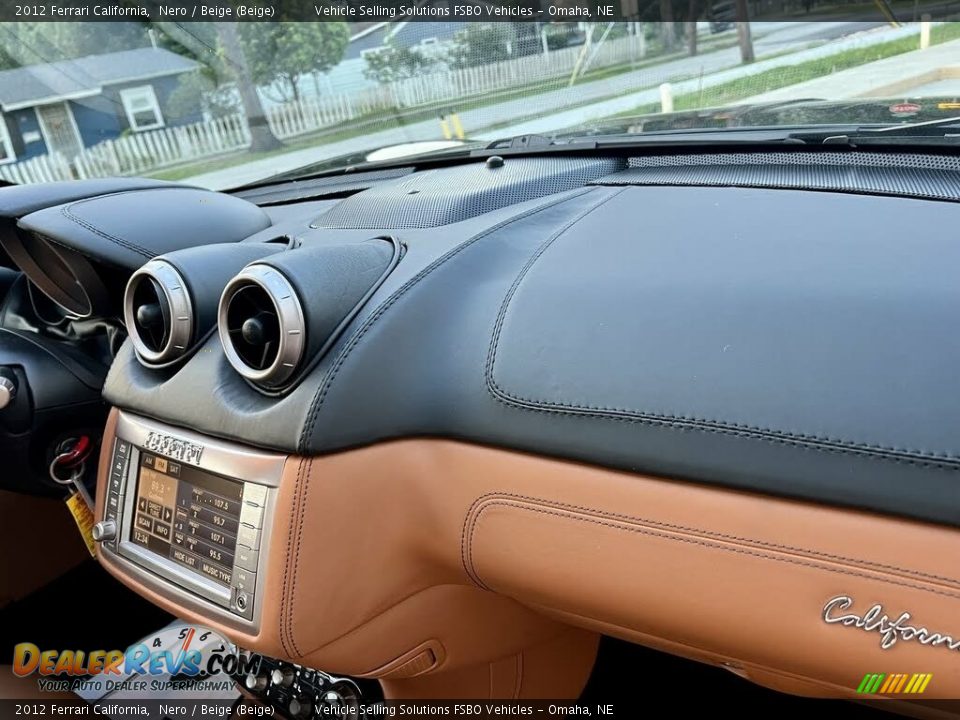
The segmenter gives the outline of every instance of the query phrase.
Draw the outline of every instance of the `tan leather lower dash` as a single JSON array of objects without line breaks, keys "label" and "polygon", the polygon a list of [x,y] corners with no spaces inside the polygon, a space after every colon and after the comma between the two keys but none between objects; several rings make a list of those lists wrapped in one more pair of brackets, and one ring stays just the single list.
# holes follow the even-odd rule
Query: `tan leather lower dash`
[{"label": "tan leather lower dash", "polygon": [[[451,441],[423,439],[395,441],[315,458],[290,457],[278,495],[260,630],[256,635],[236,633],[141,586],[106,558],[104,564],[130,586],[183,617],[219,628],[243,646],[337,672],[387,677],[392,694],[404,696],[442,686],[441,677],[465,679],[460,686],[476,692],[480,678],[505,677],[490,693],[560,692],[539,682],[554,653],[534,650],[562,642],[577,649],[578,665],[562,676],[580,684],[599,631],[723,666],[778,689],[807,694],[853,696],[866,673],[932,673],[924,698],[960,697],[960,531],[954,528],[612,470]],[[516,670],[516,657],[524,657],[522,678]]]}]

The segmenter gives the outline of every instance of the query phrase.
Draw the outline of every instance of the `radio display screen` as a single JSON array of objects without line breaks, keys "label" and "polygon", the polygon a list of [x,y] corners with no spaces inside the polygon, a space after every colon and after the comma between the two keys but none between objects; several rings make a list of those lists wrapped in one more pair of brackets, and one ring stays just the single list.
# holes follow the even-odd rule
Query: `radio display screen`
[{"label": "radio display screen", "polygon": [[140,456],[135,503],[130,541],[226,587],[231,584],[243,496],[243,484],[143,451]]}]

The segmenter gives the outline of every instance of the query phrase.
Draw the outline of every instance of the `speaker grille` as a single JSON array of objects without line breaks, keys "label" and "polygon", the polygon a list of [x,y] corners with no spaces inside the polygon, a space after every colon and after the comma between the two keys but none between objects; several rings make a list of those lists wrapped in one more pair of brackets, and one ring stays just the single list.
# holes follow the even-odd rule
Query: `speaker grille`
[{"label": "speaker grille", "polygon": [[630,159],[628,169],[596,180],[593,185],[666,185],[754,187],[814,190],[901,196],[952,201],[960,201],[960,158],[920,153],[897,154],[854,151],[840,152],[791,151],[785,152],[693,154],[635,157]]}]

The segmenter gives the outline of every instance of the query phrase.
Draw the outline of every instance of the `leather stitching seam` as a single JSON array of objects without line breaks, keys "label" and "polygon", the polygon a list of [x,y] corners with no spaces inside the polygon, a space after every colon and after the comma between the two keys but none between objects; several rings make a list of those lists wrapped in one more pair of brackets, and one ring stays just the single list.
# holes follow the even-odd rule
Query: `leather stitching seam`
[{"label": "leather stitching seam", "polygon": [[155,254],[139,245],[130,242],[121,238],[116,237],[100,229],[88,222],[78,217],[71,212],[72,208],[89,200],[88,199],[83,201],[66,205],[61,210],[61,214],[68,219],[100,237],[149,259],[153,258]]},{"label": "leather stitching seam", "polygon": [[294,500],[291,506],[287,536],[285,564],[282,582],[280,628],[280,640],[281,644],[288,654],[293,655],[293,649],[290,640],[292,636],[288,628],[290,623],[291,607],[291,591],[288,581],[293,557],[294,543],[294,527],[302,496],[300,488],[307,464],[307,458],[301,458],[294,486]]},{"label": "leather stitching seam", "polygon": [[299,577],[300,552],[302,545],[302,539],[306,516],[306,511],[312,474],[313,457],[307,462],[307,470],[304,477],[305,481],[302,488],[297,491],[303,498],[299,507],[299,515],[297,525],[297,533],[292,575],[292,584],[288,615],[288,630],[291,646],[300,658],[305,654],[301,652],[296,642],[294,630],[294,617],[297,589]]},{"label": "leather stitching seam", "polygon": [[665,530],[694,533],[728,541],[753,545],[771,550],[801,553],[814,557],[840,562],[857,564],[872,569],[895,572],[914,577],[919,580],[938,581],[960,586],[960,579],[863,559],[829,553],[804,547],[768,542],[757,538],[735,535],[693,526],[665,522],[646,517],[623,514],[574,504],[559,502],[531,496],[513,493],[493,492],[478,497],[471,505],[464,519],[461,539],[461,557],[467,570],[464,542],[467,525],[479,505],[491,499],[502,498],[525,501],[546,506],[587,513],[607,518],[646,524]]},{"label": "leather stitching seam", "polygon": [[301,433],[298,443],[299,451],[305,452],[309,438],[312,434],[325,398],[337,375],[351,352],[355,349],[372,326],[378,320],[411,289],[440,266],[484,238],[510,225],[571,200],[582,196],[598,188],[585,187],[580,191],[559,199],[555,199],[511,217],[483,231],[447,252],[407,281],[386,300],[367,318],[341,351],[320,386],[311,403],[308,413],[309,420]]},{"label": "leather stitching seam", "polygon": [[586,405],[543,400],[512,394],[497,384],[494,371],[501,333],[509,307],[520,285],[534,265],[569,227],[565,226],[542,244],[521,270],[503,299],[489,347],[485,371],[485,378],[488,391],[497,401],[509,407],[549,414],[581,418],[587,417],[665,427],[671,429],[718,433],[797,447],[821,452],[851,454],[875,459],[931,468],[956,471],[960,465],[960,455],[864,443],[842,438],[835,438],[693,416],[641,411],[637,409]]},{"label": "leather stitching seam", "polygon": [[[697,545],[713,549],[812,568],[818,570],[878,581],[931,593],[960,600],[960,593],[935,589],[888,577],[880,578],[861,572],[836,568],[815,562],[777,556],[770,553],[744,548],[732,548],[707,539],[682,538],[652,529],[639,527],[630,527],[625,524],[626,517],[619,523],[603,519],[604,515],[589,517],[574,514],[569,511],[563,512],[558,509],[551,510],[548,505],[538,507],[507,499],[488,499],[474,512],[466,542],[467,550],[468,573],[483,589],[493,590],[482,581],[474,566],[473,557],[473,537],[484,511],[498,505],[584,522],[663,539]],[[636,518],[628,518],[636,522],[644,522]],[[597,510],[586,510],[597,515]],[[696,529],[690,529],[695,532],[702,532]]]}]

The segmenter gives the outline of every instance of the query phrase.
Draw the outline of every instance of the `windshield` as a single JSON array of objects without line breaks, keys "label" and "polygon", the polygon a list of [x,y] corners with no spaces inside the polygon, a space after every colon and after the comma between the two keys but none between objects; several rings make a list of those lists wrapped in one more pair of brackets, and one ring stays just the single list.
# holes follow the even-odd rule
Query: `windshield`
[{"label": "windshield", "polygon": [[[352,1],[345,4],[303,5],[299,13],[269,21],[270,5],[176,3],[160,14],[164,3],[118,5],[16,6],[16,20],[0,23],[0,179],[19,184],[134,174],[221,189],[372,163],[396,162],[419,155],[461,152],[517,135],[629,135],[668,131],[760,127],[888,126],[960,117],[960,24],[941,14],[931,19],[919,3],[858,5],[834,0],[784,0],[773,12],[746,0],[661,0],[656,4],[500,3],[435,1],[370,5]],[[959,130],[943,121],[931,142],[956,143]]]}]

